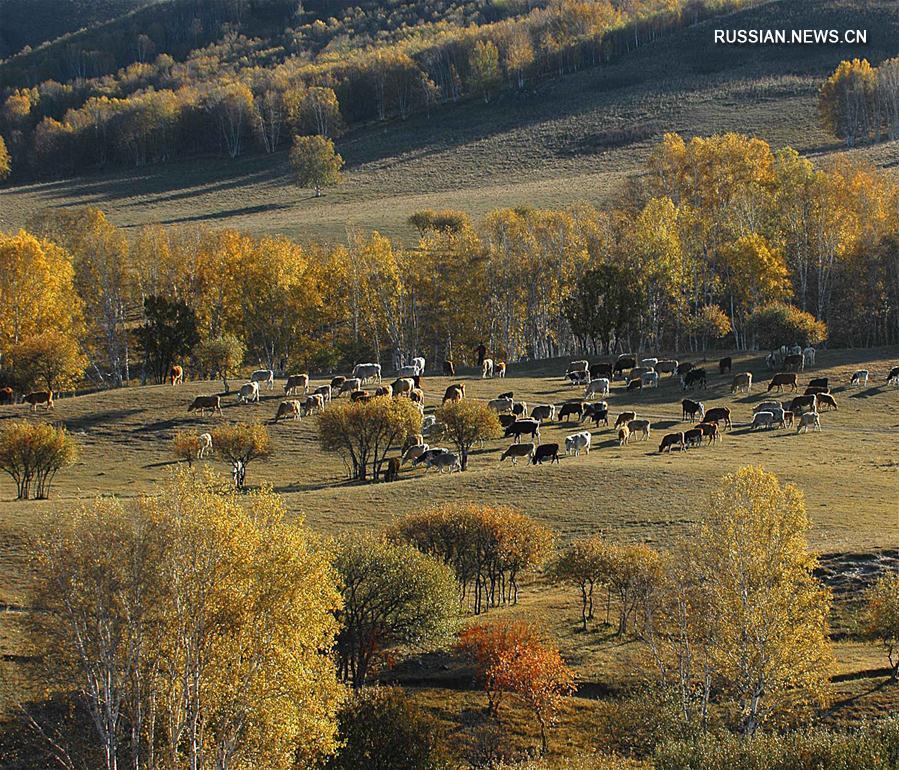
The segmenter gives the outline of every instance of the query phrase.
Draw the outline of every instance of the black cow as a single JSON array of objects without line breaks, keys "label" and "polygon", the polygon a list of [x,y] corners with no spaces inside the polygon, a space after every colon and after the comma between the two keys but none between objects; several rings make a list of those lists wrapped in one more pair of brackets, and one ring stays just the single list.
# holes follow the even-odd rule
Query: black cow
[{"label": "black cow", "polygon": [[559,412],[559,421],[565,420],[567,423],[569,417],[573,415],[579,419],[582,417],[584,409],[584,404],[581,402],[577,402],[573,403],[567,403],[563,404]]},{"label": "black cow", "polygon": [[704,433],[700,428],[694,428],[684,432],[684,447],[685,449],[691,446],[701,446]]},{"label": "black cow", "polygon": [[703,403],[689,399],[682,399],[682,419],[685,420],[689,419],[692,422],[694,422],[698,414],[701,421],[704,410]]},{"label": "black cow", "polygon": [[455,376],[455,371],[454,362],[447,360],[443,362],[442,371],[444,376]]},{"label": "black cow", "polygon": [[719,373],[723,375],[726,372],[732,372],[732,358],[728,356],[720,359],[719,364]]},{"label": "black cow", "polygon": [[681,362],[676,368],[675,372],[678,377],[682,377],[692,370],[694,369],[694,364],[690,362]]},{"label": "black cow", "polygon": [[667,434],[663,437],[659,447],[659,453],[666,451],[670,452],[672,447],[679,444],[682,450],[685,448],[685,438],[683,432]]},{"label": "black cow", "polygon": [[504,434],[506,438],[514,436],[515,443],[519,443],[522,435],[530,435],[535,441],[539,439],[539,421],[529,418],[517,420],[507,427]]},{"label": "black cow", "polygon": [[608,406],[606,402],[588,403],[581,417],[581,422],[587,419],[592,419],[597,428],[601,421],[604,425],[608,426]]},{"label": "black cow", "polygon": [[705,368],[693,368],[682,378],[683,388],[685,389],[691,389],[697,385],[704,389],[706,386],[706,381],[707,377]]},{"label": "black cow", "polygon": [[615,362],[613,369],[613,377],[621,374],[624,370],[628,370],[637,366],[636,359],[633,355],[627,354],[621,354]]},{"label": "black cow", "polygon": [[611,363],[598,362],[590,365],[589,367],[589,371],[591,379],[596,379],[604,377],[612,379],[613,373],[613,367]]},{"label": "black cow", "polygon": [[545,459],[551,458],[551,462],[560,462],[559,455],[559,443],[547,443],[538,446],[532,460],[533,465],[542,464]]},{"label": "black cow", "polygon": [[829,377],[819,377],[817,378],[813,378],[809,381],[808,386],[811,387],[820,387],[825,389],[829,389]]},{"label": "black cow", "polygon": [[507,428],[515,422],[517,418],[514,414],[506,413],[498,415],[498,419],[502,428]]}]

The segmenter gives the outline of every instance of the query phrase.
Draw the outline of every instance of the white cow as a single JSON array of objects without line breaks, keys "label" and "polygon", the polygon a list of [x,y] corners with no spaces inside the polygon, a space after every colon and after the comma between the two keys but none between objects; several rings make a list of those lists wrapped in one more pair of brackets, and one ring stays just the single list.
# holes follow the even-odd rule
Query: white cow
[{"label": "white cow", "polygon": [[854,372],[851,377],[850,383],[850,387],[857,385],[868,386],[869,371],[866,369],[862,369]]},{"label": "white cow", "polygon": [[654,369],[659,362],[659,358],[651,358],[641,359],[640,365],[648,369]]},{"label": "white cow", "polygon": [[420,375],[417,367],[413,365],[408,365],[400,368],[397,373],[397,376],[401,378],[409,378]]},{"label": "white cow", "polygon": [[415,461],[420,456],[430,449],[429,445],[425,443],[412,445],[408,448],[403,455],[401,462],[401,466],[410,461]]},{"label": "white cow", "polygon": [[801,415],[797,426],[797,433],[807,432],[810,425],[814,431],[820,431],[820,425],[819,414],[816,412],[808,412]]},{"label": "white cow", "polygon": [[447,470],[451,473],[454,471],[461,471],[461,464],[457,455],[452,452],[443,452],[433,457],[427,467],[435,467],[440,474]]},{"label": "white cow", "polygon": [[252,372],[250,379],[251,382],[267,385],[268,390],[274,390],[274,372],[269,369],[260,369]]},{"label": "white cow", "polygon": [[238,402],[241,403],[258,402],[260,395],[258,381],[252,381],[242,385],[237,394]]},{"label": "white cow", "polygon": [[199,441],[200,445],[197,454],[197,459],[203,459],[208,453],[212,451],[213,445],[211,433],[204,433],[199,436]]},{"label": "white cow", "polygon": [[591,444],[591,435],[589,431],[584,431],[579,433],[567,436],[565,439],[566,454],[570,454],[573,452],[575,456],[579,456],[581,449],[588,455]]},{"label": "white cow", "polygon": [[809,346],[803,349],[802,351],[804,367],[814,366],[815,362],[815,358],[816,352],[814,348]]},{"label": "white cow", "polygon": [[487,358],[485,358],[482,364],[482,378],[493,377],[494,375],[494,360]]},{"label": "white cow", "polygon": [[658,386],[659,375],[656,371],[652,370],[641,374],[641,388],[657,388]]},{"label": "white cow", "polygon": [[608,378],[598,378],[589,382],[586,387],[584,397],[585,399],[592,398],[597,395],[604,396],[608,395],[610,391],[610,382]]},{"label": "white cow", "polygon": [[498,398],[489,401],[487,405],[489,409],[499,413],[511,411],[514,404],[513,400],[510,398]]},{"label": "white cow", "polygon": [[365,384],[368,380],[373,380],[379,383],[381,382],[381,365],[376,363],[362,363],[355,366],[353,370],[352,376],[359,379],[361,384]]},{"label": "white cow", "polygon": [[424,415],[422,422],[421,431],[423,435],[427,435],[431,430],[433,430],[436,424],[436,416],[432,414]]},{"label": "white cow", "polygon": [[424,375],[426,362],[424,357],[414,357],[411,362],[411,365],[417,368],[416,374],[422,376]]}]

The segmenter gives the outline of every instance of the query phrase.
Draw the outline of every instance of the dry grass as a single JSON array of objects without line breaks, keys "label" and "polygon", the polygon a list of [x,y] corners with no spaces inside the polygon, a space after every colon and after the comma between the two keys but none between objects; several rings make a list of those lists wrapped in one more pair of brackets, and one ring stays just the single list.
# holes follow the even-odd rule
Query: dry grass
[{"label": "dry grass", "polygon": [[[609,427],[594,431],[594,448],[587,457],[563,457],[559,465],[528,466],[497,461],[506,440],[492,441],[473,455],[468,472],[443,475],[405,468],[398,482],[362,486],[348,482],[340,460],[319,450],[315,418],[272,425],[274,457],[249,466],[248,483],[273,485],[295,515],[302,515],[313,529],[329,534],[348,529],[379,529],[406,512],[449,500],[478,500],[511,503],[556,529],[561,541],[601,531],[617,541],[641,540],[664,546],[700,516],[707,494],[724,474],[748,463],[761,464],[804,489],[812,521],[811,542],[821,552],[861,552],[899,547],[899,466],[895,451],[899,425],[899,390],[883,386],[884,373],[899,359],[899,349],[821,352],[815,369],[799,377],[830,376],[840,410],[822,413],[822,432],[804,435],[782,430],[749,433],[745,427],[753,405],[764,397],[758,384],[750,397],[729,394],[729,376],[714,375],[702,399],[707,405],[724,404],[732,407],[736,426],[719,445],[668,455],[657,454],[659,433],[680,428],[680,384],[665,376],[657,392],[629,396],[618,383],[608,399],[612,416],[629,407],[653,419],[653,440],[619,448]],[[204,431],[223,420],[272,420],[281,395],[264,391],[262,404],[238,406],[233,395],[225,399],[224,417],[198,417],[185,411],[193,395],[219,391],[220,383],[192,381],[183,386],[137,387],[59,400],[51,418],[65,424],[82,446],[78,465],[61,473],[50,501],[12,502],[14,487],[4,475],[0,482],[0,604],[28,606],[27,536],[45,518],[101,494],[132,496],[149,491],[171,471],[170,440],[177,429]],[[520,605],[491,613],[490,618],[514,615],[535,619],[556,637],[590,696],[605,698],[631,686],[640,663],[638,646],[615,637],[600,622],[586,634],[579,630],[576,594],[538,581],[528,584]],[[529,403],[559,403],[580,393],[563,382],[564,361],[552,361],[536,367],[512,367],[505,381],[463,375],[469,397],[488,398],[508,389]],[[845,701],[831,719],[876,712],[885,703],[897,705],[896,688],[862,677],[835,685],[838,701]],[[838,643],[839,674],[850,675],[883,667],[882,655],[875,647],[844,640]],[[0,655],[24,655],[21,614],[0,614]],[[411,678],[434,677],[423,698],[443,698],[432,687],[459,686],[459,676],[426,665]],[[590,712],[572,706],[568,743],[579,748],[590,744],[592,732],[579,733]],[[860,364],[874,372],[869,388],[849,390],[843,384]],[[425,380],[428,407],[437,404],[449,379],[429,376]],[[767,381],[760,358],[737,357],[734,370],[753,370],[757,381]],[[561,442],[575,426],[555,423],[543,428],[541,440]],[[0,422],[14,418],[45,419],[21,406],[0,408]],[[15,678],[16,667],[6,662],[2,673]],[[716,370],[717,356],[705,365]],[[212,462],[224,475],[228,467]]]}]

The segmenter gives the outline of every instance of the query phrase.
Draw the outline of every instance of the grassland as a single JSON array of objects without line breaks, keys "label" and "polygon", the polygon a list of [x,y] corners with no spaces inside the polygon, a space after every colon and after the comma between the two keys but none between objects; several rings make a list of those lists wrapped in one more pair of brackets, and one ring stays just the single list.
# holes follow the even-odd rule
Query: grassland
[{"label": "grassland", "polygon": [[[895,453],[899,427],[899,390],[884,385],[885,372],[899,360],[899,349],[820,352],[815,370],[801,374],[800,383],[812,376],[830,376],[839,410],[823,413],[820,434],[780,430],[750,432],[747,427],[753,405],[765,397],[763,384],[749,396],[729,394],[729,376],[715,375],[701,397],[706,405],[730,405],[735,426],[718,445],[664,456],[657,453],[659,433],[681,428],[680,400],[684,395],[677,381],[664,376],[659,389],[634,396],[616,382],[609,400],[611,415],[630,408],[653,420],[653,440],[619,447],[610,428],[593,430],[594,448],[587,457],[563,457],[560,464],[531,466],[498,461],[506,440],[489,441],[473,455],[468,472],[449,475],[405,467],[398,483],[361,485],[350,482],[339,458],[319,449],[315,417],[270,426],[275,451],[271,459],[250,465],[247,483],[272,485],[294,513],[320,533],[382,528],[402,514],[448,500],[474,500],[510,503],[555,529],[561,541],[602,531],[611,539],[667,545],[701,514],[707,494],[724,474],[748,463],[761,464],[804,489],[812,522],[811,545],[827,559],[843,557],[843,571],[864,573],[858,555],[873,554],[899,563],[899,459]],[[150,491],[173,470],[169,441],[177,428],[203,432],[222,420],[271,421],[281,393],[264,391],[260,405],[238,405],[233,395],[226,397],[223,418],[188,415],[185,408],[194,395],[221,391],[221,382],[190,381],[184,385],[135,387],[59,400],[50,418],[67,426],[82,447],[78,464],[62,473],[49,501],[15,503],[13,485],[4,477],[0,484],[0,606],[28,607],[27,536],[56,512],[74,507],[100,493],[126,498]],[[609,719],[596,716],[636,680],[638,645],[617,640],[601,623],[585,635],[578,630],[576,596],[539,579],[527,586],[520,606],[491,614],[535,617],[558,637],[582,684],[582,695],[566,709],[561,731],[573,752],[596,744],[600,732],[610,729]],[[838,594],[838,681],[833,685],[837,705],[824,718],[843,722],[899,705],[899,689],[884,684],[880,651],[844,635],[853,625],[845,609],[852,597]],[[460,709],[479,702],[464,674],[440,657],[421,659],[390,676],[414,686],[420,698],[446,720],[448,729],[465,732]],[[488,398],[508,389],[529,403],[560,403],[579,394],[560,377],[565,361],[511,368],[506,380],[485,380],[463,373],[469,398]],[[21,632],[22,613],[0,613],[0,653],[6,657],[2,669],[15,682],[17,655],[28,654]],[[435,407],[449,379],[428,376],[425,381],[427,408]],[[740,356],[734,369],[752,371],[758,383],[768,381],[762,359]],[[849,390],[845,384],[859,365],[874,372],[869,387]],[[561,442],[574,426],[555,422],[544,427],[540,440]],[[516,742],[528,743],[531,734],[522,714],[509,714]],[[0,424],[13,418],[45,419],[20,406],[0,408]],[[225,475],[227,466],[213,461],[213,467]],[[717,357],[705,364],[714,370]]]},{"label": "grassland", "polygon": [[[689,135],[739,131],[759,136],[776,146],[790,145],[820,160],[846,150],[822,130],[817,113],[817,92],[822,81],[843,57],[866,56],[875,62],[899,53],[899,11],[892,1],[781,0],[690,28],[647,45],[613,63],[531,85],[520,95],[505,94],[488,104],[478,101],[441,107],[430,114],[356,130],[337,144],[347,163],[346,183],[317,199],[293,185],[285,153],[247,156],[236,161],[205,159],[70,180],[25,185],[0,191],[0,229],[19,227],[39,208],[91,204],[106,210],[116,224],[131,227],[153,222],[231,226],[258,233],[283,233],[303,239],[343,241],[349,232],[376,229],[409,243],[416,233],[405,221],[411,212],[426,207],[464,209],[476,217],[496,207],[521,205],[560,207],[582,201],[604,205],[615,198],[666,130]],[[750,28],[869,28],[869,45],[852,48],[838,46],[729,47],[712,44],[715,25]],[[899,141],[852,149],[850,154],[891,170],[899,163]]]}]

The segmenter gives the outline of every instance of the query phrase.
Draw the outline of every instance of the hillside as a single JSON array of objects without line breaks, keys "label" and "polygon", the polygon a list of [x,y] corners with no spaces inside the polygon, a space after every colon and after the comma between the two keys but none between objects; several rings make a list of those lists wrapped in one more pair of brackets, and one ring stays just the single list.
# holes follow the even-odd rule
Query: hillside
[{"label": "hillside", "polygon": [[152,3],[157,0],[0,0],[0,60],[18,53],[26,46],[33,48],[84,28],[116,18],[135,8]]},{"label": "hillside", "polygon": [[[545,82],[519,97],[507,94],[495,103],[471,102],[349,133],[337,145],[347,162],[346,183],[317,200],[292,185],[285,152],[228,161],[206,159],[67,181],[25,185],[1,192],[0,228],[19,227],[40,207],[90,204],[104,208],[115,222],[129,227],[151,222],[227,225],[257,232],[282,232],[303,238],[344,240],[348,229],[376,229],[409,240],[415,233],[404,221],[416,209],[454,207],[479,215],[498,206],[530,205],[559,207],[581,201],[600,203],[614,195],[666,130],[692,135],[736,130],[756,135],[776,146],[789,145],[821,160],[845,148],[821,129],[817,113],[817,92],[822,81],[841,59],[864,55],[874,63],[899,53],[899,6],[889,0],[841,2],[834,0],[782,0],[728,16],[728,28],[849,28],[864,18],[870,36],[867,46],[724,47],[712,44],[715,20],[673,34],[609,64]],[[889,170],[899,164],[899,142],[858,147],[849,153]]]}]

